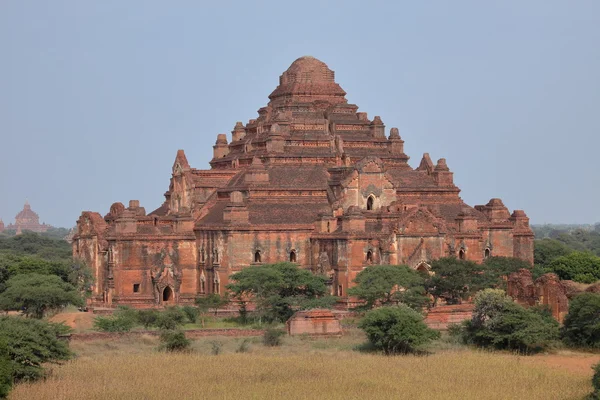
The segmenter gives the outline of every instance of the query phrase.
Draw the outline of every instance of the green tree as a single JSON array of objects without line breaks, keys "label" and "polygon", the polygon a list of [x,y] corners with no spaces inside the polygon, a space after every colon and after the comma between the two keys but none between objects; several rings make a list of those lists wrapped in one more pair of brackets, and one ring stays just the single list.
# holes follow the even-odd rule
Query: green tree
[{"label": "green tree", "polygon": [[473,313],[472,319],[464,323],[464,342],[472,343],[479,346],[514,350],[524,353],[534,353],[545,349],[553,345],[559,337],[559,323],[554,320],[549,312],[542,308],[535,308],[527,309],[514,302],[501,291],[488,289],[478,293],[474,300],[475,307]]},{"label": "green tree", "polygon": [[434,274],[430,277],[426,283],[426,289],[434,298],[436,302],[440,298],[444,298],[448,303],[453,304],[461,303],[461,301],[489,285],[489,277],[484,272],[485,268],[483,266],[470,261],[461,260],[453,257],[445,257],[431,262],[431,269]]},{"label": "green tree", "polygon": [[185,312],[179,307],[168,307],[163,311],[159,313],[156,323],[157,327],[164,330],[175,330],[179,326],[183,325],[187,319]]},{"label": "green tree", "polygon": [[12,377],[15,382],[35,380],[44,376],[43,364],[58,363],[69,359],[73,356],[68,347],[68,342],[58,338],[69,332],[69,328],[64,325],[51,323],[39,320],[6,316],[0,318],[0,343],[4,343],[11,363]]},{"label": "green tree", "polygon": [[312,274],[309,270],[300,269],[295,263],[279,263],[277,264],[270,264],[244,269],[230,277],[232,282],[228,286],[234,297],[241,302],[245,302],[250,298],[255,302],[257,311],[269,321],[286,321],[293,313],[295,309],[301,309],[314,306],[315,302],[310,300],[322,297],[327,297],[326,277]]},{"label": "green tree", "polygon": [[196,322],[199,312],[198,308],[191,306],[187,305],[182,307],[182,311],[185,313],[187,318],[190,323],[196,323]]},{"label": "green tree", "polygon": [[8,346],[5,340],[0,340],[0,399],[6,398],[12,387],[13,381],[13,368],[11,360],[9,356],[9,351]]},{"label": "green tree", "polygon": [[559,257],[566,256],[574,251],[562,242],[553,239],[534,240],[534,264],[547,268],[553,260]]},{"label": "green tree", "polygon": [[146,309],[142,310],[137,310],[137,319],[139,323],[143,325],[145,329],[149,329],[151,326],[155,326],[158,319],[159,313],[156,309]]},{"label": "green tree", "polygon": [[423,322],[423,316],[418,312],[405,305],[398,306],[383,307],[368,311],[358,325],[360,329],[364,330],[370,343],[376,348],[381,350],[386,354],[408,353],[416,351],[422,346],[439,337],[439,332],[431,329]]},{"label": "green tree", "polygon": [[160,343],[159,350],[163,350],[169,352],[180,352],[189,349],[191,342],[189,339],[187,339],[184,332],[180,330],[166,330],[161,332],[159,339]]},{"label": "green tree", "polygon": [[202,327],[205,327],[205,315],[213,309],[216,316],[218,309],[225,306],[229,303],[229,299],[227,295],[222,295],[213,293],[206,296],[196,298],[195,303],[198,308],[201,318],[201,323]]},{"label": "green tree", "polygon": [[483,264],[483,272],[485,276],[485,280],[481,283],[490,287],[505,287],[505,278],[509,276],[511,273],[516,272],[522,269],[531,269],[531,265],[527,262],[521,259],[510,257],[500,257],[494,256],[486,259]]},{"label": "green tree", "polygon": [[7,311],[14,310],[22,310],[26,315],[38,318],[42,318],[46,312],[58,309],[69,304],[80,306],[84,304],[82,298],[74,287],[70,284],[65,282],[58,277],[53,275],[26,274],[24,275],[18,275],[9,279],[6,283],[7,288],[4,292],[0,294],[0,309]]},{"label": "green tree", "polygon": [[600,294],[596,293],[582,293],[573,298],[569,305],[569,310],[563,324],[562,333],[563,340],[569,345],[596,348],[600,348]]},{"label": "green tree", "polygon": [[547,269],[550,272],[555,272],[562,280],[572,280],[583,283],[591,283],[600,280],[600,258],[589,253],[578,252],[574,252],[564,256],[562,256],[555,259],[550,263]]},{"label": "green tree", "polygon": [[425,294],[423,286],[424,284],[424,279],[419,273],[407,266],[403,265],[374,265],[366,268],[358,273],[354,281],[356,285],[348,290],[348,294],[357,297],[364,302],[364,305],[358,308],[367,309],[371,309],[378,305],[386,305],[402,303],[406,304],[413,308],[420,310],[428,303],[428,299]]}]

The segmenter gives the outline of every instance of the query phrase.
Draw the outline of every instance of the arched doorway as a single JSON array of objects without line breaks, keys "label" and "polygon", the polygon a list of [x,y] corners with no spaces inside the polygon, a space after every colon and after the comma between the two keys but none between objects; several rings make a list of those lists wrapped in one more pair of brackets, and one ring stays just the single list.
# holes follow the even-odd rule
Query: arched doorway
[{"label": "arched doorway", "polygon": [[369,196],[367,200],[367,210],[371,211],[372,210],[374,209],[374,198],[373,196]]},{"label": "arched doorway", "polygon": [[292,250],[290,253],[290,262],[295,263],[296,263],[297,259],[295,250]]},{"label": "arched doorway", "polygon": [[162,301],[165,302],[169,302],[173,300],[173,292],[171,288],[172,287],[167,286],[163,291],[162,296]]},{"label": "arched doorway", "polygon": [[461,260],[465,260],[466,253],[464,249],[461,248],[459,252],[459,259]]}]

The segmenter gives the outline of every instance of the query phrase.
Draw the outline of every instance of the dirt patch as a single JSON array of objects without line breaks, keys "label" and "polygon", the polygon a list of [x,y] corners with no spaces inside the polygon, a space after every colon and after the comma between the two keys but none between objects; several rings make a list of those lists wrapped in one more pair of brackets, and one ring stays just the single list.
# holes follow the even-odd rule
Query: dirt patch
[{"label": "dirt patch", "polygon": [[87,312],[75,312],[71,313],[61,313],[54,316],[50,319],[51,322],[62,323],[72,328],[74,332],[83,332],[92,329],[95,317],[95,315],[91,313]]},{"label": "dirt patch", "polygon": [[526,361],[531,363],[544,365],[544,366],[566,370],[573,373],[589,375],[593,375],[592,366],[600,362],[600,354],[585,353],[572,351],[562,351],[556,354],[551,354],[537,355],[525,358]]}]

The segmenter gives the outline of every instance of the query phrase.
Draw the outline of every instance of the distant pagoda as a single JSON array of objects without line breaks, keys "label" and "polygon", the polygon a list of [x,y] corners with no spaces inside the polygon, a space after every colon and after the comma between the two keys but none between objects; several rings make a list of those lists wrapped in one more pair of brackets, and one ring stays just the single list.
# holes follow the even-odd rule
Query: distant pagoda
[{"label": "distant pagoda", "polygon": [[3,222],[0,219],[0,232],[7,230],[14,230],[18,234],[25,230],[40,233],[45,232],[53,226],[45,224],[40,224],[38,214],[32,210],[30,205],[28,201],[26,201],[23,208],[15,217],[15,223],[9,225],[5,227]]}]

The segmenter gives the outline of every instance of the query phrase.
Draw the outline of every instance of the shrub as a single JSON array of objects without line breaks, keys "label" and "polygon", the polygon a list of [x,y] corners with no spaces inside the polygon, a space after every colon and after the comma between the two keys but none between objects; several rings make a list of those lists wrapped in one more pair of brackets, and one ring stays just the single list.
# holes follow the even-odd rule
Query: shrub
[{"label": "shrub", "polygon": [[179,326],[184,324],[187,318],[185,313],[178,307],[169,307],[164,311],[159,313],[156,323],[156,326],[161,329],[170,330],[175,330]]},{"label": "shrub", "polygon": [[592,395],[592,399],[600,399],[600,362],[593,367],[594,372],[595,372],[592,379],[592,383],[594,390],[593,394]]},{"label": "shrub", "polygon": [[8,347],[5,340],[0,343],[0,399],[6,398],[12,386],[12,381],[13,369],[11,361],[9,357]]},{"label": "shrub", "polygon": [[143,325],[146,330],[152,326],[156,325],[159,313],[156,309],[148,309],[146,310],[139,310],[137,313],[137,319],[139,323]]},{"label": "shrub", "polygon": [[5,343],[7,356],[11,363],[10,367],[4,362],[0,362],[0,372],[6,373],[8,367],[12,373],[12,379],[16,382],[34,380],[44,376],[42,365],[49,363],[57,363],[71,358],[72,354],[69,349],[66,341],[60,340],[59,336],[67,333],[71,330],[64,325],[45,322],[39,320],[5,316],[0,318],[0,343]]},{"label": "shrub", "polygon": [[569,305],[569,311],[564,321],[564,325],[562,331],[562,336],[565,343],[572,346],[579,346],[596,348],[600,348],[600,294],[596,293],[582,293],[574,298]]},{"label": "shrub", "polygon": [[196,323],[199,313],[199,312],[198,308],[191,306],[187,305],[183,307],[182,306],[182,310],[185,314],[187,318],[190,323]]},{"label": "shrub", "polygon": [[274,347],[282,345],[282,336],[286,333],[279,329],[269,328],[265,330],[263,337],[263,343],[265,346]]},{"label": "shrub", "polygon": [[214,355],[219,355],[222,351],[223,343],[220,341],[212,341],[210,342],[211,346],[211,353]]},{"label": "shrub", "polygon": [[475,306],[472,319],[464,323],[464,341],[483,347],[514,350],[526,354],[541,351],[553,345],[559,337],[559,325],[545,308],[535,308],[527,309],[515,303],[501,291],[496,289],[489,289],[478,293],[474,300]]},{"label": "shrub", "polygon": [[170,352],[183,351],[189,349],[191,342],[190,340],[186,338],[184,332],[179,330],[166,330],[160,333],[159,340],[161,344],[159,349]]},{"label": "shrub", "polygon": [[135,321],[131,319],[124,316],[113,315],[111,316],[99,316],[95,318],[94,323],[94,328],[99,331],[110,332],[127,332],[131,330],[135,325]]},{"label": "shrub", "polygon": [[408,353],[414,352],[421,346],[426,344],[440,336],[438,332],[427,327],[423,320],[423,316],[418,312],[405,305],[401,305],[396,307],[384,307],[369,311],[360,322],[358,327],[364,330],[370,343],[377,349],[382,351],[386,354]]},{"label": "shrub", "polygon": [[251,341],[249,338],[245,338],[239,345],[237,349],[236,348],[236,353],[245,353],[249,351],[250,349],[250,345]]}]

